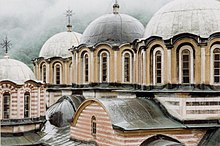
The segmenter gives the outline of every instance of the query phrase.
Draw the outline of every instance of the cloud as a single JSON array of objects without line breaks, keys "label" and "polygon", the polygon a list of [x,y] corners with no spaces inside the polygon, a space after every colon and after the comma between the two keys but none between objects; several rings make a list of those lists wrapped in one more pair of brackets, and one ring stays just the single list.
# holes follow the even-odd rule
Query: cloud
[{"label": "cloud", "polygon": [[[82,33],[88,24],[96,18],[104,14],[112,12],[112,7],[114,0],[0,0],[0,40],[4,38],[7,34],[13,45],[9,52],[11,57],[22,61],[31,66],[32,63],[31,60],[37,57],[42,46],[47,39],[53,35],[57,33],[62,31],[66,31],[67,20],[65,16],[65,12],[68,8],[73,10],[72,24],[75,31]],[[136,17],[145,25],[150,18],[158,9],[171,0],[118,0],[120,5],[120,9],[121,13],[126,13]],[[4,54],[2,49],[0,50],[1,56]]]}]

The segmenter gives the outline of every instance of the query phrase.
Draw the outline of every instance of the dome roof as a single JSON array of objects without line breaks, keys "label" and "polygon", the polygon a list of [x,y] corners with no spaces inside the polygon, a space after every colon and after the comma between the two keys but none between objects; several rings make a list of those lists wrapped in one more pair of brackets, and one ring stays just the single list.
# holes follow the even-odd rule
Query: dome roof
[{"label": "dome roof", "polygon": [[40,57],[48,58],[57,57],[61,57],[66,58],[71,56],[71,52],[67,50],[69,49],[73,46],[75,46],[79,45],[80,37],[81,39],[81,34],[74,32],[62,32],[57,34],[56,34],[47,40],[41,49],[39,56]]},{"label": "dome roof", "polygon": [[25,81],[30,80],[35,80],[35,78],[34,74],[30,68],[28,66],[21,62],[13,59],[3,58],[5,59],[0,59],[0,81],[7,80],[12,81],[18,84],[23,84]]},{"label": "dome roof", "polygon": [[146,28],[144,37],[145,36],[147,38],[151,36],[159,36],[164,38],[162,39],[167,39],[171,38],[176,35],[183,33],[189,33],[200,36],[200,37],[207,38],[212,34],[216,32],[220,32],[220,2],[219,2],[215,0],[174,0],[163,7],[155,14],[149,22]]},{"label": "dome roof", "polygon": [[106,42],[112,44],[119,44],[132,42],[134,40],[138,38],[142,38],[144,33],[144,26],[136,19],[128,15],[124,14],[115,13],[113,14],[107,14],[100,17],[91,22],[84,32],[82,36],[80,44],[94,45],[95,44],[102,42]]}]

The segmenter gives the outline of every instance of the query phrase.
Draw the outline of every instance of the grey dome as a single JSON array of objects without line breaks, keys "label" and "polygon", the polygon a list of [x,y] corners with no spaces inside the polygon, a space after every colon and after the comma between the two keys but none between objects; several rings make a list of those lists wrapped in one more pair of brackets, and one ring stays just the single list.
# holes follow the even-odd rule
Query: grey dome
[{"label": "grey dome", "polygon": [[78,46],[80,41],[81,35],[81,34],[74,32],[62,32],[53,36],[47,40],[41,49],[39,56],[40,57],[48,58],[57,57],[62,57],[64,58],[71,57],[71,52],[67,49],[69,49],[73,46]]},{"label": "grey dome", "polygon": [[176,35],[183,33],[189,33],[200,36],[200,37],[207,38],[212,34],[216,32],[220,32],[220,2],[219,2],[215,0],[174,0],[163,7],[152,17],[147,26],[145,31],[145,35],[143,35],[147,38],[153,36],[158,36],[163,38],[164,39],[169,39]]},{"label": "grey dome", "polygon": [[82,36],[80,44],[82,44],[93,45],[102,42],[106,42],[112,44],[116,44],[129,43],[136,39],[141,38],[143,37],[144,31],[144,26],[136,19],[128,15],[124,14],[106,14],[96,19],[92,22],[89,25],[84,32]]},{"label": "grey dome", "polygon": [[30,68],[28,66],[21,62],[13,59],[4,58],[6,59],[0,59],[0,81],[8,80],[14,82],[18,84],[23,84],[25,81],[30,80],[35,80],[35,78],[34,74]]},{"label": "grey dome", "polygon": [[46,115],[47,119],[49,120],[51,124],[56,126],[58,127],[62,127],[68,125],[69,123],[72,119],[75,114],[76,111],[80,105],[85,99],[84,96],[79,95],[73,96],[66,96],[64,95],[54,104],[47,110]]}]

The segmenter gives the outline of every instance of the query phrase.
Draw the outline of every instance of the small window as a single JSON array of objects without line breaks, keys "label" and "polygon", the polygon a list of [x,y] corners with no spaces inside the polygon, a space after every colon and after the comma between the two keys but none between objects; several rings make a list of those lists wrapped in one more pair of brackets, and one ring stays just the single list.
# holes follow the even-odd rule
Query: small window
[{"label": "small window", "polygon": [[101,66],[102,76],[101,74],[102,80],[102,82],[107,82],[108,76],[108,58],[107,53],[102,53],[101,56],[101,64],[102,62]]},{"label": "small window", "polygon": [[25,118],[29,117],[29,113],[30,109],[29,111],[30,107],[30,93],[28,92],[27,91],[24,95],[24,118]]},{"label": "small window", "polygon": [[84,65],[85,63],[84,67],[85,66],[84,70],[85,78],[85,82],[88,82],[89,78],[89,61],[87,53],[85,56],[85,60]]},{"label": "small window", "polygon": [[156,83],[158,84],[162,83],[162,56],[161,51],[157,51],[155,55],[155,75]]},{"label": "small window", "polygon": [[214,71],[214,83],[220,83],[220,49],[219,48],[215,48],[217,49],[214,49],[213,53],[214,57],[214,63],[213,61]]},{"label": "small window", "polygon": [[130,56],[127,52],[124,57],[124,82],[130,82]]},{"label": "small window", "polygon": [[186,49],[182,51],[182,82],[185,83],[190,83],[190,62],[191,64],[190,59],[190,51]]},{"label": "small window", "polygon": [[56,84],[60,84],[61,82],[61,68],[59,64],[58,63],[55,67],[55,82]]},{"label": "small window", "polygon": [[3,96],[3,118],[5,119],[9,119],[10,117],[10,94],[8,93],[4,93]]},{"label": "small window", "polygon": [[42,78],[43,82],[46,82],[46,65],[43,65],[42,68]]},{"label": "small window", "polygon": [[92,116],[91,121],[91,135],[92,133],[93,137],[96,137],[96,131],[97,133],[96,129],[97,125],[96,124],[96,120],[95,116]]}]

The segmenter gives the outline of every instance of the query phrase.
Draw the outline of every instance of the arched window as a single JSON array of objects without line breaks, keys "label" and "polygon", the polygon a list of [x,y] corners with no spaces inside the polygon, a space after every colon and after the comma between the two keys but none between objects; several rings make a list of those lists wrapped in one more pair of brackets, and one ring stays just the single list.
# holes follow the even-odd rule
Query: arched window
[{"label": "arched window", "polygon": [[157,48],[155,48],[153,52],[153,83],[154,85],[158,84],[162,84],[164,79],[163,78],[164,74],[163,76],[164,73],[163,72],[164,69],[163,68],[164,64],[163,66],[164,62],[163,62],[164,60],[163,49],[159,47]]},{"label": "arched window", "polygon": [[3,96],[3,119],[9,119],[10,117],[10,94],[8,93],[4,93]]},{"label": "arched window", "polygon": [[69,66],[69,83],[71,84],[73,81],[73,67],[72,62]]},{"label": "arched window", "polygon": [[122,67],[123,65],[122,72],[122,78],[123,82],[128,82],[126,83],[132,82],[132,54],[129,52],[124,52],[122,55]]},{"label": "arched window", "polygon": [[44,82],[46,82],[46,65],[44,63],[41,68],[41,80]]},{"label": "arched window", "polygon": [[95,116],[92,116],[91,121],[91,134],[94,138],[96,135],[97,130],[96,132],[97,125],[96,124],[96,120]]},{"label": "arched window", "polygon": [[58,63],[54,65],[54,83],[57,84],[61,84],[62,74],[62,69],[60,64]]},{"label": "arched window", "polygon": [[140,67],[139,65],[139,70],[140,74],[139,72],[140,83],[143,84],[144,82],[144,50],[142,50],[140,58],[140,64],[139,62]]},{"label": "arched window", "polygon": [[100,56],[100,82],[108,82],[109,80],[109,56],[108,52],[105,51],[101,53]]},{"label": "arched window", "polygon": [[31,93],[27,92],[24,94],[24,118],[25,118],[29,117],[30,111],[30,94]]},{"label": "arched window", "polygon": [[127,53],[126,52],[124,59],[124,81],[126,82],[130,82],[130,73],[131,75],[130,71],[130,67],[131,69],[130,64],[130,55]]},{"label": "arched window", "polygon": [[179,77],[180,83],[187,84],[192,84],[194,79],[193,80],[194,69],[193,52],[192,48],[189,46],[183,46],[182,48],[181,46],[179,53],[180,51],[179,56]]},{"label": "arched window", "polygon": [[83,58],[83,74],[84,82],[88,82],[89,80],[89,59],[88,54],[85,54]]},{"label": "arched window", "polygon": [[213,69],[214,69],[213,73],[214,79],[214,83],[215,83],[219,84],[220,82],[220,48],[215,48],[213,52]]}]

